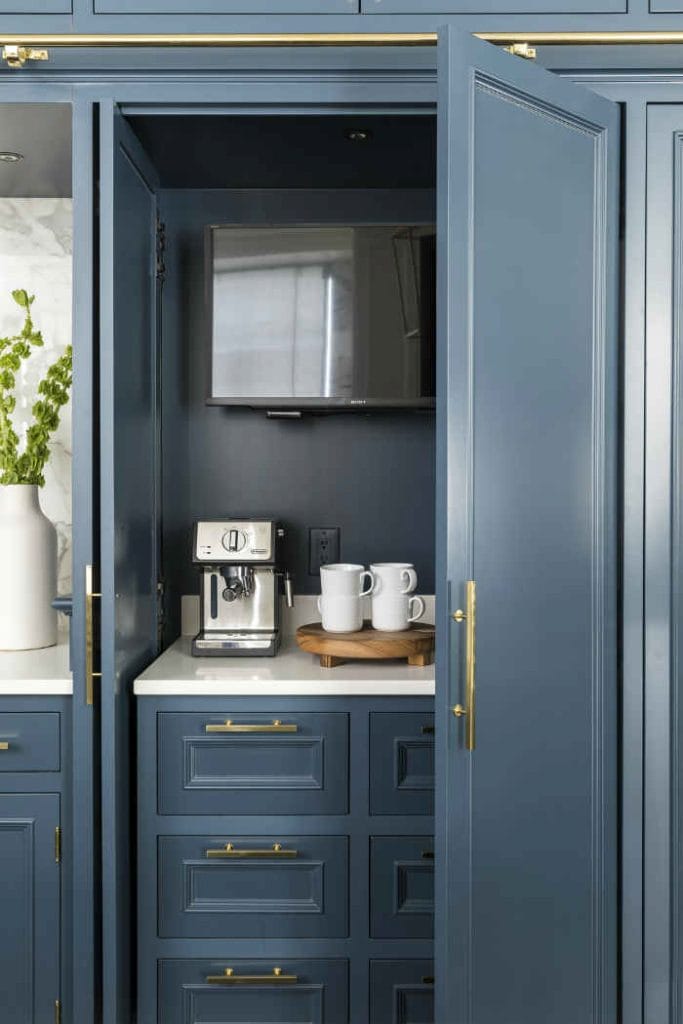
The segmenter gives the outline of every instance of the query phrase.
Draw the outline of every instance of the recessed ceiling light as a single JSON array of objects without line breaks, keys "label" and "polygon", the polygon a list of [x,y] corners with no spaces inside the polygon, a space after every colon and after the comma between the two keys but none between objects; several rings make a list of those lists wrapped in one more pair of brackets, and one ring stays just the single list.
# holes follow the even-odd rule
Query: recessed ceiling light
[{"label": "recessed ceiling light", "polygon": [[9,163],[17,163],[24,159],[23,154],[16,152],[6,151],[2,151],[0,154],[0,162]]},{"label": "recessed ceiling light", "polygon": [[371,133],[368,129],[351,129],[346,134],[347,139],[356,142],[367,142],[371,137]]}]

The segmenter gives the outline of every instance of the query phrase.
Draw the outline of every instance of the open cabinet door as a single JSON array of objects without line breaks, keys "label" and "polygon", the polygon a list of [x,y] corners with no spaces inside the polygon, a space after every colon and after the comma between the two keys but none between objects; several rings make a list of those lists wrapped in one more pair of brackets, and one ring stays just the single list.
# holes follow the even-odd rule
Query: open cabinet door
[{"label": "open cabinet door", "polygon": [[101,327],[100,385],[101,401],[101,587],[102,596],[101,775],[103,1024],[121,1024],[134,1019],[131,988],[132,937],[131,910],[134,901],[132,799],[135,788],[130,745],[134,742],[132,681],[157,653],[158,502],[157,370],[156,175],[135,136],[114,104],[102,104],[100,133]]},{"label": "open cabinet door", "polygon": [[439,43],[439,308],[440,320],[438,499],[440,644],[437,660],[436,1022],[449,1024],[614,1024],[617,1004],[617,721],[616,549],[617,519],[617,379],[618,111],[615,105],[476,40],[447,30]]}]

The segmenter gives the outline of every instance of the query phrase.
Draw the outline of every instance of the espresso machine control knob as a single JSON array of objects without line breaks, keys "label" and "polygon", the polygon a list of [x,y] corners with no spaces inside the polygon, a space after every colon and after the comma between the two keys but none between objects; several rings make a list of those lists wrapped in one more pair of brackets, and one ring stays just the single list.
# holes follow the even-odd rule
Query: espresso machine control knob
[{"label": "espresso machine control knob", "polygon": [[229,552],[239,552],[245,547],[247,539],[246,535],[243,531],[235,529],[231,529],[222,536],[222,543],[225,549]]}]

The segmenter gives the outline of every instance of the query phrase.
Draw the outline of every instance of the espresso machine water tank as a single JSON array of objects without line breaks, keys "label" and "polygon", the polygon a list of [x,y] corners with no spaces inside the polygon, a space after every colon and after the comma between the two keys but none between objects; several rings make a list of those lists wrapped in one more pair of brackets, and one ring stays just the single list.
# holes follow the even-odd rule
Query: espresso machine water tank
[{"label": "espresso machine water tank", "polygon": [[292,606],[291,578],[278,565],[278,557],[284,530],[272,519],[216,519],[198,521],[195,525],[193,539],[193,563],[200,567],[200,630],[192,644],[192,653],[199,656],[266,656],[276,654],[280,643],[280,594],[283,589],[288,606]]}]

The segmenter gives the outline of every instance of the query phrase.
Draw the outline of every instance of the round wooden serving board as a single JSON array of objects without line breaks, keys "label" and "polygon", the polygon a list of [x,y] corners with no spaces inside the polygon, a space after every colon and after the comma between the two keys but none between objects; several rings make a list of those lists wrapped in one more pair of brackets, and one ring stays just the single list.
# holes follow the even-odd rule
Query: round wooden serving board
[{"label": "round wooden serving board", "polygon": [[368,621],[359,632],[337,634],[324,631],[321,623],[313,623],[299,627],[296,634],[297,643],[305,651],[320,656],[321,667],[332,668],[348,660],[359,659],[407,659],[409,665],[422,667],[432,664],[434,660],[435,628],[429,624],[415,623],[406,631],[388,632],[374,630]]}]

